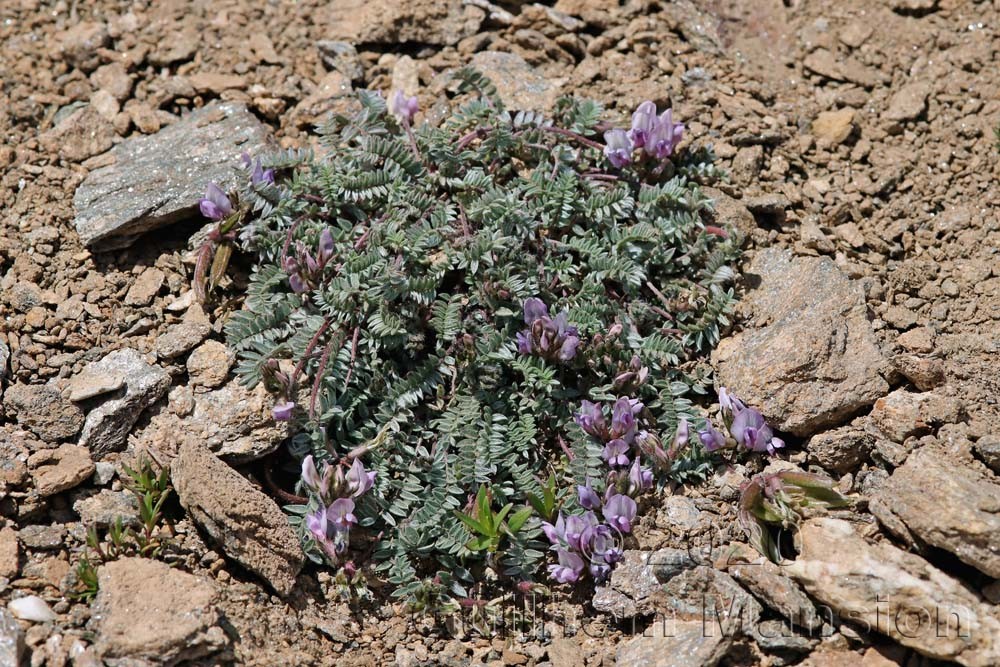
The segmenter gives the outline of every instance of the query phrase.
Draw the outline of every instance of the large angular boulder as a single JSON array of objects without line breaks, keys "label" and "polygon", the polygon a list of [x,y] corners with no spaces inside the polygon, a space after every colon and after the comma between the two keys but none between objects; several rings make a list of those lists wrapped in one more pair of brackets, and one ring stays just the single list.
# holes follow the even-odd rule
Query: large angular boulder
[{"label": "large angular boulder", "polygon": [[168,666],[210,655],[224,647],[228,640],[219,623],[220,615],[215,605],[217,594],[215,584],[210,580],[184,572],[152,559],[134,557],[115,560],[101,566],[98,570],[99,592],[94,605],[97,630],[96,652],[106,661],[115,659],[142,660]]},{"label": "large angular boulder", "polygon": [[[99,459],[112,452],[121,451],[125,447],[129,433],[143,411],[163,396],[171,384],[170,375],[163,369],[145,361],[141,353],[134,349],[124,348],[110,353],[98,361],[88,364],[72,384],[73,390],[88,400],[99,403],[88,412],[79,444],[89,448],[95,458]],[[107,387],[114,387],[113,393],[104,393]]]},{"label": "large angular boulder", "polygon": [[893,526],[896,519],[903,522],[910,533],[923,542],[955,554],[958,558],[993,578],[1000,578],[1000,486],[995,477],[971,459],[931,444],[914,451],[878,490],[871,504],[871,511],[887,526]]},{"label": "large angular boulder", "polygon": [[723,340],[712,355],[719,385],[725,386],[749,404],[758,408],[780,430],[804,437],[840,423],[885,395],[889,387],[881,373],[886,365],[867,315],[862,285],[847,278],[829,258],[794,258],[788,251],[776,248],[760,251],[745,272],[750,289],[744,306],[751,315],[743,331]]},{"label": "large angular boulder", "polygon": [[181,504],[191,517],[209,536],[225,554],[256,574],[280,594],[287,595],[295,585],[295,579],[304,564],[304,557],[298,537],[289,525],[286,516],[272,499],[254,487],[249,481],[216,457],[203,443],[189,438],[180,446],[178,454],[171,464],[171,478]]},{"label": "large angular boulder", "polygon": [[798,533],[800,552],[798,558],[783,569],[810,593],[842,617],[880,633],[931,658],[956,662],[967,667],[989,667],[1000,664],[1000,610],[986,603],[961,582],[939,570],[919,556],[904,551],[886,542],[870,544],[845,520],[818,517],[804,522]]},{"label": "large angular boulder", "polygon": [[82,241],[88,246],[121,247],[129,244],[141,233],[164,226],[193,215],[208,183],[215,182],[225,190],[231,187],[237,177],[236,167],[242,152],[263,153],[271,147],[269,130],[244,105],[237,103],[211,103],[152,135],[132,138],[114,147],[108,155],[112,163],[90,172],[76,191],[73,202],[77,213],[75,224]]}]

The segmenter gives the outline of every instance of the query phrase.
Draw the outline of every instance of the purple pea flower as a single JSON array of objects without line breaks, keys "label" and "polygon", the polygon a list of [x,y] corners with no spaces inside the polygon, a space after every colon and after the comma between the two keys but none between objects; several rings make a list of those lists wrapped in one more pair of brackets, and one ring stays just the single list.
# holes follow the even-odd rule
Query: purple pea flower
[{"label": "purple pea flower", "polygon": [[321,266],[325,266],[329,262],[333,255],[334,251],[334,241],[331,230],[327,226],[320,234],[318,249],[318,260]]},{"label": "purple pea flower", "polygon": [[548,307],[540,298],[534,297],[527,298],[523,305],[525,325],[531,325],[538,320],[548,316]]},{"label": "purple pea flower", "polygon": [[608,499],[603,508],[603,514],[609,525],[623,533],[631,533],[631,522],[635,519],[637,512],[637,505],[635,501],[626,495],[620,494],[615,494]]},{"label": "purple pea flower", "polygon": [[631,129],[629,133],[632,142],[636,148],[643,148],[656,127],[658,120],[656,113],[656,105],[651,101],[645,101],[638,106],[636,110],[632,115]]},{"label": "purple pea flower", "polygon": [[674,123],[672,119],[672,109],[667,109],[659,117],[652,133],[646,140],[645,147],[646,153],[658,159],[663,159],[672,155],[676,147],[680,142],[683,134],[684,126],[680,123]]},{"label": "purple pea flower", "polygon": [[564,515],[560,512],[554,525],[548,522],[542,522],[541,526],[544,534],[552,545],[556,545],[565,542],[565,537],[566,531]]},{"label": "purple pea flower", "polygon": [[402,90],[398,89],[392,95],[388,102],[388,109],[391,114],[396,117],[399,122],[407,126],[411,125],[418,110],[418,98],[415,96],[406,96]]},{"label": "purple pea flower", "polygon": [[629,495],[633,495],[652,487],[653,483],[653,476],[652,471],[641,467],[640,459],[636,457],[629,471],[628,481],[629,483]]},{"label": "purple pea flower", "polygon": [[230,215],[233,212],[232,203],[226,194],[214,183],[209,183],[207,188],[205,197],[199,200],[199,208],[203,216],[214,221],[221,221]]},{"label": "purple pea flower", "polygon": [[615,563],[621,559],[622,555],[622,551],[611,528],[606,525],[602,524],[597,526],[588,533],[588,541],[591,554],[610,565]]},{"label": "purple pea flower", "polygon": [[737,414],[746,408],[745,404],[725,387],[720,387],[718,394],[718,398],[721,410],[725,419],[730,420]]},{"label": "purple pea flower", "polygon": [[557,551],[558,559],[558,564],[548,565],[551,578],[560,583],[569,583],[577,581],[584,568],[584,562],[580,556],[565,549],[560,549]]},{"label": "purple pea flower", "polygon": [[252,159],[248,152],[243,152],[241,158],[245,167],[251,170],[251,182],[254,187],[258,187],[262,185],[272,185],[275,181],[275,174],[273,169],[263,169],[260,158]]},{"label": "purple pea flower", "polygon": [[320,477],[318,472],[312,455],[308,455],[303,459],[301,471],[301,479],[304,487],[315,493],[319,492],[320,484]]},{"label": "purple pea flower", "polygon": [[580,343],[578,328],[569,325],[566,311],[561,312],[554,318],[549,316],[547,307],[537,296],[524,301],[524,319],[529,328],[515,335],[519,354],[537,354],[550,360],[569,361],[575,357]]},{"label": "purple pea flower", "polygon": [[752,451],[775,454],[777,449],[784,447],[784,441],[774,436],[772,429],[766,422],[760,412],[751,408],[747,408],[736,414],[730,427],[730,432],[737,443]]},{"label": "purple pea flower", "polygon": [[342,528],[349,528],[350,525],[358,522],[353,512],[355,505],[354,501],[348,498],[339,498],[332,503],[326,510],[327,518],[333,525]]},{"label": "purple pea flower", "polygon": [[624,439],[625,441],[630,443],[634,438],[636,427],[635,416],[643,407],[641,402],[632,400],[622,397],[617,400],[613,407],[610,433],[612,437]]},{"label": "purple pea flower", "polygon": [[610,565],[595,556],[588,567],[589,571],[596,582],[601,583],[607,580],[610,575],[611,571]]},{"label": "purple pea flower", "polygon": [[327,512],[326,508],[320,507],[319,509],[306,515],[305,520],[307,529],[328,558],[335,561],[343,549],[337,542],[330,539]]},{"label": "purple pea flower", "polygon": [[346,475],[346,483],[352,497],[358,497],[362,495],[372,488],[374,483],[376,472],[367,472],[359,459],[355,458],[351,466]]},{"label": "purple pea flower", "polygon": [[316,511],[306,515],[306,526],[309,531],[317,541],[323,541],[327,539],[327,516],[325,508],[321,507]]},{"label": "purple pea flower", "polygon": [[605,141],[604,154],[612,165],[616,168],[622,168],[630,164],[632,158],[633,146],[633,141],[624,130],[616,128],[605,132],[604,137]]},{"label": "purple pea flower", "polygon": [[607,431],[604,415],[600,405],[584,399],[581,403],[581,408],[574,418],[577,424],[589,435],[602,440],[606,437]]},{"label": "purple pea flower", "polygon": [[707,422],[705,428],[698,432],[699,439],[706,451],[711,452],[716,451],[726,446],[726,437],[709,422]]},{"label": "purple pea flower", "polygon": [[599,508],[601,504],[600,498],[598,495],[589,484],[585,485],[580,485],[577,487],[579,502],[580,505],[586,509],[591,510],[595,510]]},{"label": "purple pea flower", "polygon": [[620,438],[616,438],[608,442],[602,451],[601,457],[612,467],[623,467],[629,465],[628,451],[629,453],[629,444]]},{"label": "purple pea flower", "polygon": [[272,414],[275,421],[287,421],[291,420],[292,414],[295,407],[295,403],[291,401],[287,401],[285,402],[276,404],[272,410]]},{"label": "purple pea flower", "polygon": [[565,523],[565,543],[571,548],[577,551],[582,551],[585,542],[584,536],[588,529],[591,528],[597,524],[597,519],[593,512],[589,511],[582,515],[571,515],[566,518]]}]

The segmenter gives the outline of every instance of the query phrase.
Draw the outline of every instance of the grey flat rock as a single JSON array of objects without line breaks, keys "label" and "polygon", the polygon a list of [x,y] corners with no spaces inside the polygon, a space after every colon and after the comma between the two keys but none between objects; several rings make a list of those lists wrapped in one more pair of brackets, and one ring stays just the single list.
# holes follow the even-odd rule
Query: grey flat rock
[{"label": "grey flat rock", "polygon": [[198,201],[209,182],[215,181],[225,190],[231,187],[237,177],[236,167],[241,153],[245,151],[255,155],[270,148],[270,132],[244,105],[237,103],[212,103],[152,135],[130,139],[113,148],[109,154],[114,163],[91,172],[80,185],[74,197],[77,231],[86,246],[123,247],[141,233],[176,222],[195,213]]}]

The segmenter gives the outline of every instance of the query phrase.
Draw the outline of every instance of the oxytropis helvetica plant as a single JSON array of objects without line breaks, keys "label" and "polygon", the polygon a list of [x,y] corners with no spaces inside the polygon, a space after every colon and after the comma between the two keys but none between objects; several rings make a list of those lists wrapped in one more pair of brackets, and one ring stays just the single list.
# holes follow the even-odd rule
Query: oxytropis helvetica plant
[{"label": "oxytropis helvetica plant", "polygon": [[554,581],[607,577],[639,516],[636,498],[659,483],[703,478],[711,469],[714,450],[726,445],[771,453],[782,445],[755,411],[731,402],[725,437],[692,408],[691,397],[708,391],[705,355],[716,344],[734,300],[732,284],[739,244],[730,231],[710,225],[711,203],[699,186],[720,177],[709,149],[681,145],[684,127],[646,101],[634,113],[629,131],[610,126],[594,102],[563,98],[551,116],[506,110],[492,83],[467,68],[455,75],[454,112],[437,125],[417,124],[417,99],[360,92],[355,113],[335,116],[319,128],[323,156],[294,151],[262,161],[245,159],[249,177],[238,191],[229,195],[210,189],[201,210],[218,224],[198,258],[198,293],[208,298],[219,285],[234,248],[250,252],[256,261],[243,310],[231,315],[225,329],[246,383],[263,382],[275,395],[274,418],[295,422],[292,454],[303,461],[298,490],[309,502],[289,509],[310,557],[342,568],[353,550],[368,545],[376,569],[410,601],[465,596],[472,581],[530,586],[545,563]]}]

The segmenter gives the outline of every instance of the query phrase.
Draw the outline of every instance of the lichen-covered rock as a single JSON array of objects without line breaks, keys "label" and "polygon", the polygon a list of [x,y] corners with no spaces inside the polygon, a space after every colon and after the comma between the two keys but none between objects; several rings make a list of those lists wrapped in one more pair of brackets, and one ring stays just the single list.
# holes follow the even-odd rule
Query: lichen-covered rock
[{"label": "lichen-covered rock", "polygon": [[304,562],[304,556],[297,536],[288,524],[287,519],[277,504],[238,473],[220,460],[201,441],[186,439],[171,465],[171,478],[181,504],[197,524],[202,527],[225,554],[259,576],[277,592],[284,595],[290,593]]},{"label": "lichen-covered rock", "polygon": [[124,393],[119,392],[88,412],[79,444],[90,449],[95,459],[99,459],[111,452],[120,451],[125,447],[129,432],[143,411],[165,394],[170,385],[170,377],[164,369],[146,362],[138,351],[130,348],[124,348],[110,353],[100,360],[85,367],[83,373],[92,378],[124,378]]},{"label": "lichen-covered rock", "polygon": [[171,359],[182,355],[192,350],[208,336],[211,330],[211,322],[200,306],[194,304],[185,313],[181,322],[171,326],[166,332],[158,337],[155,344],[156,354],[161,358]]},{"label": "lichen-covered rock", "polygon": [[876,432],[896,443],[903,443],[908,437],[928,434],[938,425],[959,421],[962,411],[962,403],[958,398],[950,396],[938,390],[929,392],[919,393],[911,392],[905,389],[898,389],[877,400],[871,413],[871,422]]},{"label": "lichen-covered rock", "polygon": [[91,246],[100,243],[109,247],[127,245],[140,233],[178,221],[193,214],[208,182],[214,181],[227,190],[238,176],[233,168],[243,150],[255,154],[266,151],[270,147],[269,130],[240,103],[211,103],[150,136],[132,138],[116,146],[109,154],[113,164],[91,171],[76,191],[74,202],[77,214],[75,224],[82,241]]},{"label": "lichen-covered rock", "polygon": [[695,620],[662,619],[652,623],[648,631],[622,644],[617,651],[617,665],[660,667],[715,667],[733,644],[733,636],[719,631],[708,632],[701,621]]},{"label": "lichen-covered rock", "polygon": [[220,617],[215,605],[217,594],[215,584],[210,580],[183,572],[156,560],[136,557],[119,559],[103,565],[98,569],[99,592],[94,606],[97,623],[97,652],[103,660],[116,659],[145,660],[168,666],[216,653],[227,644],[227,636],[218,625]]},{"label": "lichen-covered rock", "polygon": [[855,423],[820,433],[810,437],[804,448],[808,455],[808,461],[821,467],[828,471],[841,474],[853,471],[866,461],[873,447],[874,437],[863,428],[856,419]]},{"label": "lichen-covered rock", "polygon": [[39,495],[46,497],[74,488],[94,474],[95,467],[87,448],[75,445],[65,444],[56,449],[45,449],[32,454],[27,461],[34,480],[35,488]]},{"label": "lichen-covered rock", "polygon": [[232,463],[242,463],[259,459],[274,451],[289,435],[289,422],[276,422],[272,415],[274,399],[260,383],[251,390],[235,380],[219,388],[201,393],[186,392],[185,400],[178,399],[175,411],[161,411],[152,417],[149,424],[135,439],[139,449],[154,448],[169,457],[177,453],[172,448],[174,434],[182,433],[198,439],[220,458]]},{"label": "lichen-covered rock", "polygon": [[8,418],[13,418],[21,425],[47,442],[53,442],[70,438],[79,433],[84,423],[84,415],[82,410],[62,396],[58,390],[51,386],[17,384],[7,387],[3,397],[4,405]]},{"label": "lichen-covered rock", "polygon": [[655,612],[658,605],[662,605],[662,582],[683,569],[698,565],[685,550],[673,549],[663,549],[653,552],[626,550],[621,561],[615,567],[608,582],[595,590],[592,606],[599,611],[610,614],[618,619],[632,618],[638,615],[649,615]]},{"label": "lichen-covered rock", "polygon": [[904,523],[911,533],[925,543],[955,554],[958,558],[994,578],[1000,578],[1000,483],[984,468],[956,453],[931,444],[914,451],[879,489],[870,510],[881,520],[889,524],[893,515]]},{"label": "lichen-covered rock", "polygon": [[403,3],[392,0],[341,0],[326,5],[321,18],[328,27],[327,38],[348,41],[354,44],[387,44],[394,45],[404,42],[413,42],[432,45],[452,45],[477,31],[485,15],[484,10],[459,0],[414,0]]},{"label": "lichen-covered rock", "polygon": [[1000,611],[983,601],[960,581],[936,568],[917,555],[906,552],[886,542],[870,544],[846,521],[830,518],[815,518],[803,522],[798,534],[799,556],[783,568],[813,596],[830,607],[843,618],[849,618],[929,657],[956,662],[967,667],[990,667],[1000,663]]},{"label": "lichen-covered rock", "polygon": [[744,307],[753,314],[744,330],[722,341],[712,356],[717,372],[717,382],[760,410],[780,430],[806,437],[825,427],[835,426],[853,414],[871,405],[888,391],[888,383],[880,374],[886,365],[868,318],[861,285],[848,279],[829,258],[793,258],[787,250],[769,249],[759,252],[745,273],[750,290]]},{"label": "lichen-covered rock", "polygon": [[724,561],[728,574],[748,589],[760,600],[783,616],[794,625],[811,630],[821,627],[824,621],[809,598],[794,581],[782,572],[782,568],[767,559],[745,544],[733,544],[728,551]]},{"label": "lichen-covered rock", "polygon": [[21,660],[24,650],[24,641],[20,626],[14,616],[5,607],[0,607],[0,665],[9,665],[16,666],[21,664]]},{"label": "lichen-covered rock", "polygon": [[505,106],[511,110],[522,110],[541,111],[550,109],[561,93],[559,83],[543,76],[518,55],[512,53],[493,51],[482,51],[472,56],[471,66],[491,80],[497,88],[498,93]]},{"label": "lichen-covered rock", "polygon": [[225,382],[234,359],[233,353],[222,342],[210,340],[203,343],[192,352],[187,360],[186,366],[192,385],[210,388],[216,388]]}]

